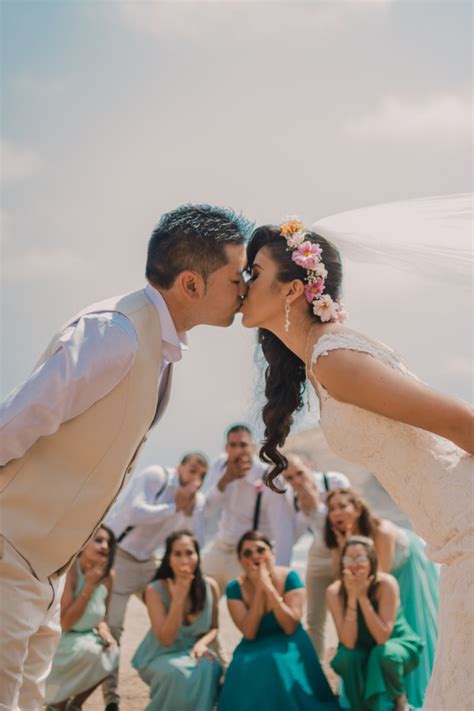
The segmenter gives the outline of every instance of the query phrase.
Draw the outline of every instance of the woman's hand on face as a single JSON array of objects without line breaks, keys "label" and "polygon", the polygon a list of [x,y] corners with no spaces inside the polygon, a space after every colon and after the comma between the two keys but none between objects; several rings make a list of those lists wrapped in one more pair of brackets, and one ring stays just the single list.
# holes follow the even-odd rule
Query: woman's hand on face
[{"label": "woman's hand on face", "polygon": [[367,570],[361,570],[356,573],[354,577],[355,581],[355,588],[358,601],[364,599],[368,596],[368,591],[373,580],[374,580],[374,576],[369,574]]},{"label": "woman's hand on face", "polygon": [[259,566],[259,570],[261,585],[266,588],[269,589],[274,587],[269,568],[267,563],[265,562]]},{"label": "woman's hand on face", "polygon": [[184,601],[188,595],[194,576],[193,572],[188,568],[183,568],[182,570],[176,573],[174,579],[168,579],[168,586],[170,594],[173,600]]},{"label": "woman's hand on face", "polygon": [[85,582],[85,586],[91,589],[95,589],[99,583],[104,577],[106,568],[106,563],[101,564],[91,565],[84,573]]},{"label": "woman's hand on face", "polygon": [[356,580],[354,574],[348,569],[344,569],[343,572],[342,583],[346,591],[348,598],[357,599],[357,593]]},{"label": "woman's hand on face", "polygon": [[339,529],[335,526],[332,526],[332,530],[335,536],[337,545],[340,550],[342,550],[347,541],[352,535],[352,529],[349,525],[344,531]]}]

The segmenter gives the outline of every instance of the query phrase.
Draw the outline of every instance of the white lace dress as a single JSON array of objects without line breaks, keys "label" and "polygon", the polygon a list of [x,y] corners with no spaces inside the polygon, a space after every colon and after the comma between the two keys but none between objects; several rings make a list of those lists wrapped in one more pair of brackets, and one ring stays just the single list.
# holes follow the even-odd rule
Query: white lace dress
[{"label": "white lace dress", "polygon": [[[427,554],[435,562],[442,564],[440,588],[439,628],[438,645],[432,678],[425,698],[424,711],[472,711],[474,707],[474,495],[474,458],[446,439],[417,428],[333,399],[321,384],[315,381],[321,406],[321,427],[331,449],[345,459],[359,464],[373,472],[411,522],[415,530],[428,543]],[[315,343],[312,362],[336,349],[349,349],[367,353],[409,377],[415,377],[389,347],[354,332],[326,333]]]}]

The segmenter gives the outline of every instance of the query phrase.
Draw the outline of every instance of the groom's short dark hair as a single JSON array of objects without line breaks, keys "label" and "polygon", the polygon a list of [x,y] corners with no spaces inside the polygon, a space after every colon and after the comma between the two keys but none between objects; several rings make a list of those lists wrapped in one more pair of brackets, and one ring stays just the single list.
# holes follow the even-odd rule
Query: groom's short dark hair
[{"label": "groom's short dark hair", "polygon": [[232,210],[206,205],[183,205],[172,211],[164,214],[153,232],[149,241],[146,268],[146,277],[152,285],[166,289],[170,288],[179,274],[187,269],[198,272],[206,282],[210,274],[227,263],[224,245],[243,244],[247,235],[250,231],[250,224],[241,216],[235,214]]}]

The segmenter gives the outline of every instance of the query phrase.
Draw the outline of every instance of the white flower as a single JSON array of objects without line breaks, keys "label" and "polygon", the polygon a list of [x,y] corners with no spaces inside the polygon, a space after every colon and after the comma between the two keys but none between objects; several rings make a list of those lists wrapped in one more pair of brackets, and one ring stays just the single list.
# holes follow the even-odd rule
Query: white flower
[{"label": "white flower", "polygon": [[305,233],[302,231],[298,231],[286,237],[287,245],[292,249],[297,248],[305,239]]},{"label": "white flower", "polygon": [[337,320],[338,316],[338,305],[332,299],[330,295],[326,294],[317,299],[313,303],[313,313],[319,317],[322,322],[333,321]]}]

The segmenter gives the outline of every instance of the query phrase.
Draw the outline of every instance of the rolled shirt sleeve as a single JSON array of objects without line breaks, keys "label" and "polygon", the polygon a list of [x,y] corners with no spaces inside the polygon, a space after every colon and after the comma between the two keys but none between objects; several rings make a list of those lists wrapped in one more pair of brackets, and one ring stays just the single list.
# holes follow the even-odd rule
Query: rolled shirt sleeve
[{"label": "rolled shirt sleeve", "polygon": [[0,465],[6,465],[10,460],[22,457],[39,437],[54,434],[63,423],[81,414],[116,387],[127,374],[134,362],[137,348],[137,336],[132,324],[126,316],[117,312],[105,312],[83,316],[75,323],[65,329],[58,339],[50,358],[33,371],[30,377],[9,394],[0,409]]}]

